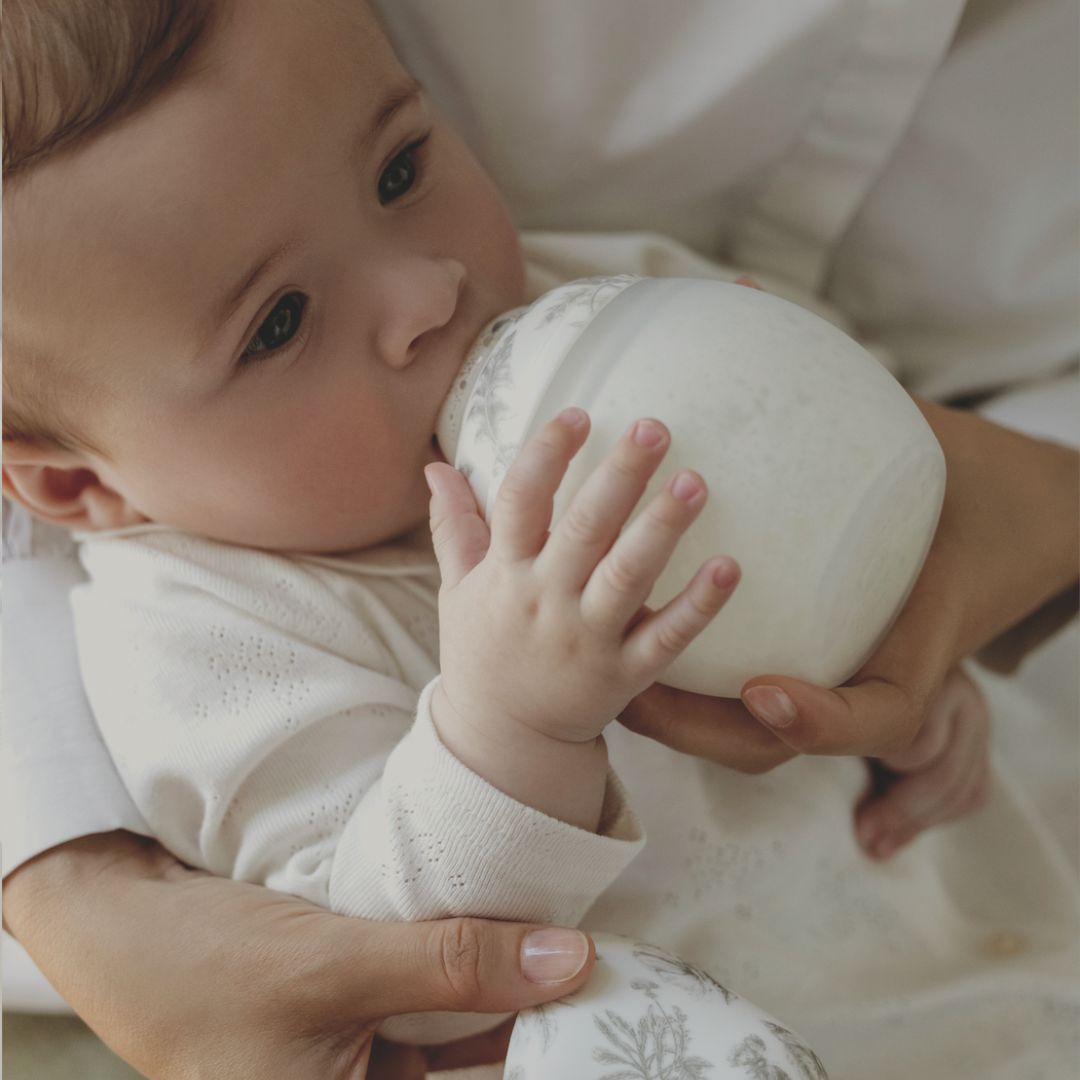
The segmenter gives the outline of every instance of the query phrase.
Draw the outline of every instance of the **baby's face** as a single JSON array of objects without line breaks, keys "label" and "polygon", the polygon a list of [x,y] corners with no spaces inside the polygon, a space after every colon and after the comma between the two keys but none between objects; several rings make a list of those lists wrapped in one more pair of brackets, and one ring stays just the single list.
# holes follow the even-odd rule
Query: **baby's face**
[{"label": "baby's face", "polygon": [[439,456],[431,441],[437,412],[471,341],[487,320],[523,301],[523,267],[517,238],[496,188],[460,140],[412,82],[362,4],[312,0],[235,0],[214,33],[203,62],[179,86],[69,155],[60,155],[30,175],[16,195],[5,244],[20,304],[32,305],[47,348],[93,361],[90,388],[78,408],[89,438],[103,453],[92,461],[100,476],[150,519],[241,544],[308,551],[342,551],[386,540],[423,522],[428,502],[422,467]]}]

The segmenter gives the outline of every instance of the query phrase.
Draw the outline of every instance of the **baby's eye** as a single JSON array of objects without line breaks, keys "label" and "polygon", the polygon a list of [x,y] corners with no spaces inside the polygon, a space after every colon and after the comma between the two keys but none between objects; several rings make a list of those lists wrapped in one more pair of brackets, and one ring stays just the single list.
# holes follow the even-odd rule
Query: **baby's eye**
[{"label": "baby's eye", "polygon": [[404,148],[389,164],[380,177],[377,185],[379,202],[385,206],[408,192],[416,181],[417,171],[416,153],[427,139],[427,135]]},{"label": "baby's eye", "polygon": [[295,335],[301,324],[308,297],[300,292],[291,292],[282,296],[245,347],[241,356],[241,363],[274,351],[288,343]]}]

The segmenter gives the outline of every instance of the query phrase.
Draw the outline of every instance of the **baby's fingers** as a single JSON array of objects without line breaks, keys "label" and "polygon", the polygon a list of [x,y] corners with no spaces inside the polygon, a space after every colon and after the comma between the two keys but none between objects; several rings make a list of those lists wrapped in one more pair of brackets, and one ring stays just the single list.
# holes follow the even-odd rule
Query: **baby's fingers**
[{"label": "baby's fingers", "polygon": [[[707,497],[704,482],[690,470],[682,470],[676,474],[617,538],[589,576],[581,595],[581,612],[586,623],[595,628],[621,637],[631,620],[645,602],[681,537],[702,509]],[[633,507],[631,501],[624,513]]]},{"label": "baby's fingers", "polygon": [[[644,418],[633,423],[600,464],[585,480],[560,519],[537,561],[537,570],[545,580],[570,592],[579,593],[594,573],[600,560],[612,546],[645,491],[669,444],[670,438],[666,427],[657,420]],[[701,487],[698,501],[704,501],[704,491]],[[649,593],[647,588],[638,603]]]},{"label": "baby's fingers", "polygon": [[699,570],[688,586],[659,610],[648,614],[636,624],[624,644],[624,658],[631,669],[643,672],[659,672],[681,654],[721,609],[739,581],[739,567],[733,559],[722,556],[707,561]]},{"label": "baby's fingers", "polygon": [[589,418],[583,410],[572,406],[564,410],[554,419],[545,424],[524,446],[509,469],[501,485],[492,511],[491,544],[493,553],[509,561],[535,557],[546,541],[553,511],[554,496],[573,457],[582,446],[589,430]]},{"label": "baby's fingers", "polygon": [[443,586],[451,589],[482,560],[488,548],[490,533],[478,510],[474,496],[466,480],[457,470],[444,463],[431,463],[425,469],[425,476],[431,495],[429,510],[434,551],[439,565]]}]

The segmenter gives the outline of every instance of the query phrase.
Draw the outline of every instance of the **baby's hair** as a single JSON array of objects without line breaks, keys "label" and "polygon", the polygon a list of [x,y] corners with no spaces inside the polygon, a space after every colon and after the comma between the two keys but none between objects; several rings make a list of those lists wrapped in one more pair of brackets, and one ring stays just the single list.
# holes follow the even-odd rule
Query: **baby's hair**
[{"label": "baby's hair", "polygon": [[[5,193],[18,187],[20,178],[55,154],[71,148],[143,106],[182,77],[225,0],[4,0],[0,47],[0,76],[3,93],[3,176]],[[62,363],[34,350],[18,326],[5,319],[3,438],[32,437],[67,443],[85,441],[60,435],[58,429],[71,427],[58,416]]]}]

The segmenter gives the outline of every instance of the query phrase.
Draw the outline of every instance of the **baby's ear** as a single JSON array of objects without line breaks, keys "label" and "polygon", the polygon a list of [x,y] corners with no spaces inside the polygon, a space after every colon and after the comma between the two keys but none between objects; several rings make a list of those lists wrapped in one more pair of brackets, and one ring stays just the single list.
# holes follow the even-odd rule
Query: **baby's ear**
[{"label": "baby's ear", "polygon": [[42,439],[16,437],[3,439],[3,491],[5,496],[20,504],[38,519],[71,529],[92,530],[108,530],[138,524],[147,520],[119,493],[101,481],[93,464],[87,456]]}]

